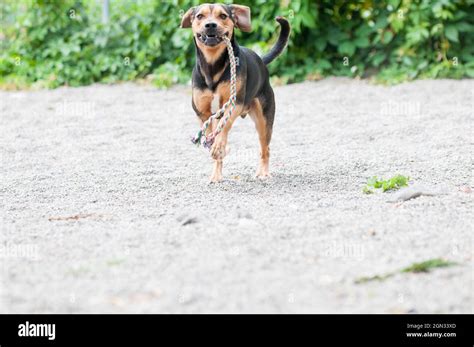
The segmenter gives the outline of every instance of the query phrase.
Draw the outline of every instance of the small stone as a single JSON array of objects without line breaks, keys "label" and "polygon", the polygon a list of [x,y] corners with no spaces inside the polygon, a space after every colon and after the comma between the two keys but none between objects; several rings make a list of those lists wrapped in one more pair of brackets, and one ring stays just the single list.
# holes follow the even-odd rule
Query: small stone
[{"label": "small stone", "polygon": [[198,219],[195,217],[190,217],[192,218],[187,218],[182,224],[182,226],[186,226],[186,225],[198,223]]},{"label": "small stone", "polygon": [[387,201],[390,202],[396,202],[405,201],[423,196],[433,196],[446,194],[446,192],[443,192],[438,189],[434,189],[418,184],[411,186],[400,189],[397,193],[394,194],[392,198]]},{"label": "small stone", "polygon": [[197,217],[186,215],[182,215],[177,218],[178,223],[179,221],[183,227],[184,226],[197,223],[199,222],[199,219]]}]

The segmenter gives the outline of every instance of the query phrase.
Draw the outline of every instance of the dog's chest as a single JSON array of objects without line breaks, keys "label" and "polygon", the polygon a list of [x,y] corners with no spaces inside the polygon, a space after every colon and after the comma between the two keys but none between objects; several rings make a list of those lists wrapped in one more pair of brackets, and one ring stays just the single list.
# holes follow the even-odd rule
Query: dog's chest
[{"label": "dog's chest", "polygon": [[213,94],[213,98],[211,102],[211,111],[213,114],[217,112],[220,107],[220,106],[219,102],[220,98],[218,94]]}]

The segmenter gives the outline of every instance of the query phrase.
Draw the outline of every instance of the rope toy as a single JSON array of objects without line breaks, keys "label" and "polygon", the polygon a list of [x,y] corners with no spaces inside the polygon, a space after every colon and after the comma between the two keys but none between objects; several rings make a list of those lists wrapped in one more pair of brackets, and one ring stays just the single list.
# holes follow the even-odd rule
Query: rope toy
[{"label": "rope toy", "polygon": [[[202,145],[206,148],[210,149],[216,136],[222,131],[235,109],[236,103],[236,65],[237,65],[232,45],[230,40],[226,35],[223,38],[226,44],[230,62],[231,77],[230,86],[230,95],[229,99],[216,113],[211,115],[207,121],[203,123],[202,128],[198,132],[190,141],[197,146]],[[216,130],[207,136],[206,132],[213,119],[220,120],[216,129]],[[225,117],[223,117],[227,109],[229,109]]]}]

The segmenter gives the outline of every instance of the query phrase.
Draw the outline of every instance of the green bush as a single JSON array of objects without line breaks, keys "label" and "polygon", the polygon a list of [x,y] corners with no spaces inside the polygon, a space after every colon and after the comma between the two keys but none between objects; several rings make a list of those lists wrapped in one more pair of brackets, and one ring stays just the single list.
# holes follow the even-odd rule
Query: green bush
[{"label": "green bush", "polygon": [[[381,81],[396,82],[417,78],[449,77],[453,78],[474,77],[474,0],[387,0],[381,1],[285,0],[269,2],[264,0],[243,0],[237,2],[252,7],[253,33],[238,33],[239,42],[261,53],[267,52],[278,37],[277,23],[273,20],[276,15],[284,15],[290,20],[293,30],[288,51],[270,66],[271,73],[281,82],[293,82],[308,79],[313,80],[330,75],[360,77],[375,76]],[[3,85],[26,86],[33,83],[42,87],[75,86],[93,83],[148,78],[161,87],[189,81],[194,59],[191,30],[179,30],[180,16],[185,10],[201,1],[183,0],[111,0],[111,16],[108,24],[101,24],[101,3],[95,0],[82,1],[64,0],[36,0],[26,1],[4,0],[0,6],[2,13],[2,24],[0,63],[0,81]]]}]

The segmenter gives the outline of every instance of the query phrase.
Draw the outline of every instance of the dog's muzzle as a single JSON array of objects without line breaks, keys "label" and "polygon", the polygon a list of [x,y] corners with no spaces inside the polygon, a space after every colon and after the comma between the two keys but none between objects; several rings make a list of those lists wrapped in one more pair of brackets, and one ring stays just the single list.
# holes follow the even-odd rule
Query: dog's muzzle
[{"label": "dog's muzzle", "polygon": [[227,34],[220,34],[220,35],[216,33],[198,33],[197,36],[198,39],[207,46],[215,46],[223,42],[224,36],[227,36]]}]

